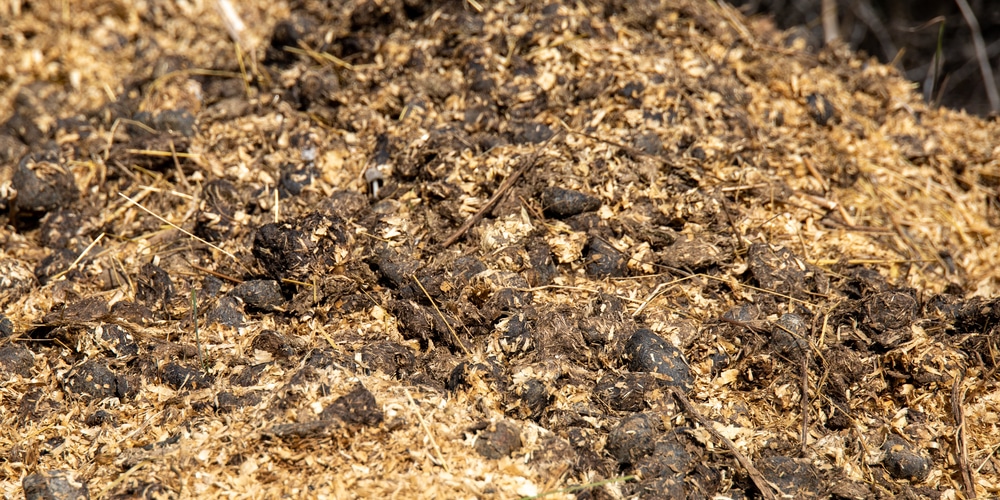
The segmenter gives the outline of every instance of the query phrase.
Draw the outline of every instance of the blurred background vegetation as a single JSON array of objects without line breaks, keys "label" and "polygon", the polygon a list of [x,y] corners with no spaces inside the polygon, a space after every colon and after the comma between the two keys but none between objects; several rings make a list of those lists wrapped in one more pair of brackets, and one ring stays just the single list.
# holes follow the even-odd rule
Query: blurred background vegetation
[{"label": "blurred background vegetation", "polygon": [[998,116],[1000,101],[998,94],[997,75],[1000,70],[1000,0],[729,0],[747,15],[771,15],[781,28],[799,31],[811,46],[817,48],[836,38],[854,49],[894,65],[911,80],[917,83],[926,100],[934,104],[959,109],[983,116]]}]

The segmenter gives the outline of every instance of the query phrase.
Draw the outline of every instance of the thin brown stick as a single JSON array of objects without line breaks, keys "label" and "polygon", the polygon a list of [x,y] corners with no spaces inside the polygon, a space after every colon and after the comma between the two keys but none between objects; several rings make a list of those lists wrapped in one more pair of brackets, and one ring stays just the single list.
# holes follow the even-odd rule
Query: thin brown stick
[{"label": "thin brown stick", "polygon": [[955,378],[951,395],[952,409],[957,429],[956,432],[956,454],[957,462],[961,472],[966,498],[972,499],[976,498],[974,483],[971,470],[968,464],[967,441],[967,436],[963,408],[963,403],[964,395],[961,389],[961,384],[963,377],[961,373]]},{"label": "thin brown stick", "polygon": [[519,168],[503,181],[501,185],[486,203],[457,230],[447,239],[443,242],[442,247],[447,248],[459,239],[476,223],[484,216],[487,211],[491,210],[510,189],[523,174],[534,165],[540,155],[553,140],[562,135],[563,131],[558,131],[538,147],[538,148]]},{"label": "thin brown stick", "polygon": [[[248,99],[252,98],[250,83],[251,79],[248,75],[245,62],[244,63],[243,50],[241,49],[241,45],[238,41],[234,43],[234,48],[237,61],[239,65],[243,83],[244,91]],[[255,75],[257,66],[256,61],[256,51],[251,50],[251,61]]]},{"label": "thin brown stick", "polygon": [[824,177],[818,170],[813,162],[809,158],[805,157],[801,160],[807,168],[811,175],[819,182],[824,194],[829,193],[830,189],[829,183],[827,181]]},{"label": "thin brown stick", "polygon": [[718,440],[722,442],[733,454],[742,467],[746,470],[751,480],[766,500],[775,500],[776,497],[769,484],[759,470],[736,448],[735,444],[715,429],[711,422],[697,411],[683,393],[675,387],[671,387],[670,390],[673,395],[690,415],[704,428]]},{"label": "thin brown stick", "polygon": [[328,53],[315,51],[309,48],[305,43],[300,41],[301,48],[291,47],[287,46],[283,47],[284,51],[301,55],[307,55],[320,63],[329,62],[350,71],[354,71],[355,67],[349,63]]},{"label": "thin brown stick", "polygon": [[728,203],[724,197],[719,197],[724,214],[734,234],[740,252],[746,251],[747,246],[739,229],[736,225],[734,220],[729,210]]},{"label": "thin brown stick", "polygon": [[171,140],[169,144],[172,157],[177,174],[178,179],[185,188],[190,189],[190,185],[187,180],[185,175],[184,175],[182,167],[180,166],[179,159],[175,146],[174,142]]},{"label": "thin brown stick", "polygon": [[809,356],[805,349],[800,349],[802,358],[800,372],[800,409],[802,416],[801,432],[800,442],[801,440],[800,448],[802,455],[805,456],[807,451],[809,431],[809,407],[808,384],[808,376]]}]

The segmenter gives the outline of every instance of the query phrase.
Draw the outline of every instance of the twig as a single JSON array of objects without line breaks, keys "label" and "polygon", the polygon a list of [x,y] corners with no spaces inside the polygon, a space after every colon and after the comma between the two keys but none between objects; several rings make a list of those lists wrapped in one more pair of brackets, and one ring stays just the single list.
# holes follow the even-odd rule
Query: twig
[{"label": "twig", "polygon": [[202,370],[207,372],[207,368],[205,364],[200,341],[200,335],[198,325],[196,292],[192,286],[191,291],[192,315],[192,323],[193,323],[196,340],[196,344],[198,352],[199,362],[202,368]]},{"label": "twig", "polygon": [[123,276],[125,280],[128,285],[128,289],[130,293],[134,296],[136,292],[136,287],[129,274],[125,269],[124,265],[118,257],[113,255],[112,258],[113,263],[118,266],[118,272]]},{"label": "twig", "polygon": [[734,220],[729,210],[728,203],[724,197],[720,197],[721,205],[725,216],[734,234],[738,247],[741,252],[746,250],[747,246],[739,229],[736,225]]},{"label": "twig", "polygon": [[199,154],[192,153],[169,151],[148,150],[142,149],[125,149],[127,153],[146,156],[163,157],[188,158],[198,158]]},{"label": "twig", "polygon": [[438,307],[436,303],[416,276],[417,275],[413,275],[412,278],[420,289],[425,295],[442,321],[450,332],[458,345],[467,356],[471,354],[465,346],[461,339],[458,337],[457,333],[451,325]]},{"label": "twig", "polygon": [[[107,223],[120,217],[127,211],[129,210],[130,206],[128,203],[124,203],[112,213],[104,216],[99,226],[103,227]],[[141,191],[134,195],[134,201],[141,201],[153,191],[159,189],[152,186],[143,186]]]},{"label": "twig", "polygon": [[481,13],[482,13],[484,9],[483,7],[478,1],[474,0],[466,0],[466,1],[476,12]]},{"label": "twig", "polygon": [[273,193],[274,197],[274,203],[273,207],[274,221],[275,225],[280,223],[280,198],[278,189],[275,189]]},{"label": "twig", "polygon": [[544,142],[538,148],[520,167],[504,180],[502,184],[485,204],[442,244],[443,248],[447,248],[454,243],[460,238],[476,223],[484,216],[486,212],[492,209],[522,175],[530,168],[534,165],[540,155],[553,140],[562,135],[563,131],[560,130],[553,135]]},{"label": "twig", "polygon": [[152,192],[163,193],[169,194],[176,197],[188,200],[193,200],[196,198],[194,196],[174,190],[170,189],[164,189],[152,186],[140,185],[142,186],[136,186],[145,190],[147,189]]},{"label": "twig", "polygon": [[[246,66],[244,62],[243,51],[239,42],[235,42],[234,47],[237,61],[241,72],[244,90],[247,99],[251,99],[252,95],[250,87],[250,79],[247,73]],[[254,69],[256,69],[256,64],[254,61]],[[256,56],[252,52],[254,60]]]},{"label": "twig", "polygon": [[[806,455],[808,445],[809,411],[809,404],[810,402],[808,393],[809,385],[808,381],[809,355],[807,349],[802,348],[801,344],[798,344],[798,350],[801,356],[800,369],[800,409],[802,420],[800,434],[800,449],[803,456]],[[802,336],[779,323],[773,325],[791,335],[797,341],[803,341],[808,342],[808,339],[803,338]]]},{"label": "twig", "polygon": [[[636,317],[656,298],[666,292],[666,290],[681,282],[695,278],[698,275],[689,275],[684,277],[672,280],[668,282],[658,284],[650,294],[646,298],[646,299],[640,302],[640,306],[632,313],[632,317]],[[634,302],[637,301],[634,299],[628,299]]]},{"label": "twig", "polygon": [[976,498],[974,483],[971,470],[968,464],[967,441],[967,436],[963,408],[962,408],[964,396],[961,390],[961,384],[963,377],[961,373],[955,377],[951,395],[952,409],[957,429],[956,434],[956,458],[961,472],[966,498],[972,499]]},{"label": "twig", "polygon": [[813,163],[808,157],[802,158],[802,162],[813,177],[819,182],[824,194],[829,193],[830,189],[829,184]]},{"label": "twig", "polygon": [[617,298],[626,302],[630,302],[638,304],[641,304],[645,301],[622,295],[617,295],[613,293],[609,293],[600,289],[577,286],[563,285],[540,285],[542,286],[523,288],[514,288],[514,290],[524,292],[532,292],[546,290],[573,290],[597,294],[603,293],[613,295]]},{"label": "twig", "polygon": [[747,472],[755,486],[766,500],[776,500],[776,497],[769,484],[759,470],[736,448],[735,444],[715,429],[711,422],[697,411],[683,393],[675,387],[670,387],[670,390],[673,395],[681,404],[688,413],[714,437],[725,445],[735,457],[740,464]]},{"label": "twig", "polygon": [[316,283],[312,282],[307,282],[299,280],[296,280],[288,278],[281,278],[279,281],[286,284],[291,284],[299,286],[303,286],[314,287]]},{"label": "twig", "polygon": [[1000,110],[1000,94],[998,94],[997,87],[989,60],[979,24],[973,11],[966,0],[955,0],[966,22],[969,26],[971,31],[976,54],[986,91],[992,111],[996,111]]},{"label": "twig", "polygon": [[671,285],[667,283],[659,283],[654,289],[631,315],[636,318],[650,303],[662,293],[663,293],[664,289]]},{"label": "twig", "polygon": [[997,443],[983,459],[980,463],[980,465],[975,469],[976,473],[980,473],[982,469],[985,465],[993,460],[993,455],[997,453],[998,450],[1000,450],[1000,443]]},{"label": "twig", "polygon": [[800,449],[803,456],[806,456],[809,432],[809,408],[808,385],[808,376],[809,356],[805,349],[799,348],[802,358],[800,372],[800,411],[802,415],[801,434],[800,440],[801,440]]}]

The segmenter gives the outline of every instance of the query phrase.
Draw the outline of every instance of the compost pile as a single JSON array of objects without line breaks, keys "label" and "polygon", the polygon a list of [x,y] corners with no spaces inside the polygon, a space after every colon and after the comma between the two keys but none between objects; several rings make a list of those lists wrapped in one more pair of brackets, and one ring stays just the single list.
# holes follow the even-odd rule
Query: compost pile
[{"label": "compost pile", "polygon": [[0,373],[0,480],[5,496],[88,493],[92,498],[237,497],[560,498],[955,498],[1000,492],[998,239],[999,124],[925,105],[895,70],[837,48],[816,51],[762,19],[748,20],[731,7],[697,0],[563,3],[401,0],[240,2],[236,17],[216,11],[214,2],[8,2],[0,7],[0,242]]}]

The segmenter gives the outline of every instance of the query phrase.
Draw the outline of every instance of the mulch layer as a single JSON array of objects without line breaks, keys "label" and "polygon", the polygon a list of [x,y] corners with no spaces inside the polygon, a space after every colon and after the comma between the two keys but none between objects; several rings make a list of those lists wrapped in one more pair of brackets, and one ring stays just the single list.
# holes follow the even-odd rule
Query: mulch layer
[{"label": "mulch layer", "polygon": [[1000,124],[925,104],[895,69],[835,47],[817,51],[763,19],[748,20],[730,6],[697,0],[576,2],[401,0],[230,2],[16,1],[0,4],[0,483],[5,498],[273,498],[285,496],[312,498],[979,498],[1000,495],[1000,298]]}]

